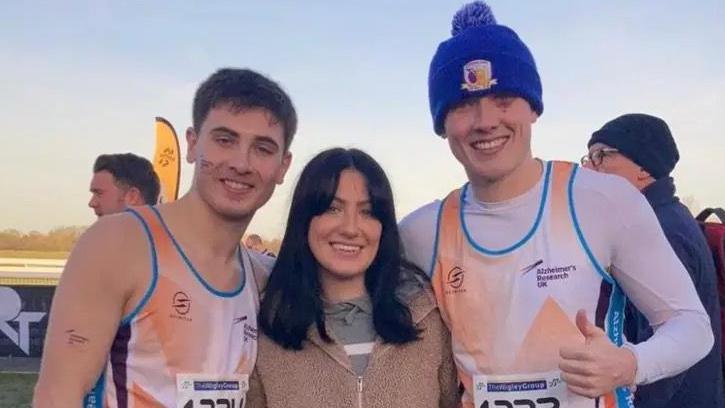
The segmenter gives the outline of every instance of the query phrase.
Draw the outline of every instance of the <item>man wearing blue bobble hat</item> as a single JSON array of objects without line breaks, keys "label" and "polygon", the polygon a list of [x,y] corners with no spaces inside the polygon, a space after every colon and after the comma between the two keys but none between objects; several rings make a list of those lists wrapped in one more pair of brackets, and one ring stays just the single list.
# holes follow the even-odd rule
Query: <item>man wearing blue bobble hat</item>
[{"label": "man wearing blue bobble hat", "polygon": [[[462,397],[463,407],[505,407],[620,408],[633,406],[632,388],[683,372],[707,354],[714,342],[709,320],[686,272],[666,240],[649,205],[635,188],[617,177],[597,173],[571,163],[539,160],[531,152],[531,128],[543,111],[542,88],[535,61],[527,46],[511,28],[498,24],[486,3],[476,2],[464,6],[453,18],[452,37],[441,43],[431,61],[429,75],[429,99],[435,133],[447,140],[451,151],[467,172],[468,182],[442,200],[433,201],[410,214],[400,224],[407,256],[430,275],[442,316],[452,333],[452,344],[464,392]],[[638,345],[628,344],[622,336],[625,300],[629,297],[655,329],[654,336]]]}]

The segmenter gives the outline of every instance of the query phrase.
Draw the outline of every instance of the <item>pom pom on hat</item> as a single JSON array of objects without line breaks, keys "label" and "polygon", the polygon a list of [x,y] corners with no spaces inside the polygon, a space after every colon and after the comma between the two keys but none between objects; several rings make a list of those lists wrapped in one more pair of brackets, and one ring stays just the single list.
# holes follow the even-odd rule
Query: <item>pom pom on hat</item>
[{"label": "pom pom on hat", "polygon": [[493,25],[497,24],[495,17],[492,11],[488,5],[481,1],[475,1],[464,6],[453,16],[451,34],[455,36],[467,29],[471,27],[475,27],[485,25]]}]

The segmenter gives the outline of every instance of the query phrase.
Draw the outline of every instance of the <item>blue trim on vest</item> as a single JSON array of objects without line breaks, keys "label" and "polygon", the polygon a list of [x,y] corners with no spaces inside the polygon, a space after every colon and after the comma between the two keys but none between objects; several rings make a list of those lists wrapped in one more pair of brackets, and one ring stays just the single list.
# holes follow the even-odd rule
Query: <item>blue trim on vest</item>
[{"label": "blue trim on vest", "polygon": [[567,193],[568,197],[570,215],[572,220],[579,243],[597,272],[600,274],[603,279],[614,286],[616,286],[616,283],[609,273],[608,274],[596,258],[590,248],[583,234],[579,224],[575,209],[573,186],[579,166],[575,164],[572,170],[568,183],[568,189]]},{"label": "blue trim on vest", "polygon": [[[584,236],[579,224],[575,209],[574,195],[573,188],[575,179],[578,172],[579,166],[574,164],[568,183],[568,196],[569,210],[573,225],[580,245],[586,254],[590,262],[597,272],[604,280],[612,285],[612,289],[607,316],[606,332],[609,339],[616,345],[621,347],[623,343],[623,336],[626,298],[616,281],[605,269],[599,262],[594,255]],[[628,388],[620,387],[614,391],[617,407],[622,408],[634,408],[632,394]]]},{"label": "blue trim on vest", "polygon": [[136,210],[130,209],[125,210],[136,218],[141,224],[145,232],[151,254],[152,276],[151,282],[139,304],[126,316],[121,319],[120,325],[129,324],[137,315],[149,300],[155,290],[158,278],[158,264],[156,248],[149,228],[146,222],[140,214]]},{"label": "blue trim on vest", "polygon": [[436,220],[436,228],[435,232],[433,248],[431,260],[430,267],[428,271],[428,276],[432,279],[435,269],[435,263],[437,259],[438,251],[439,238],[440,234],[441,220],[444,206],[447,201],[449,197],[448,197],[441,202],[438,210]]},{"label": "blue trim on vest", "polygon": [[84,398],[83,403],[83,408],[103,408],[103,397],[105,389],[105,369],[106,365],[104,363],[104,373],[101,375],[92,389]]},{"label": "blue trim on vest", "polygon": [[241,247],[237,246],[237,253],[241,268],[241,281],[238,288],[228,292],[218,290],[211,286],[201,275],[196,269],[186,255],[172,234],[156,207],[150,207],[155,213],[162,226],[170,238],[177,251],[180,255],[189,269],[190,269],[199,282],[211,293],[220,297],[227,298],[236,296],[242,292],[246,283],[246,272],[242,255]]},{"label": "blue trim on vest", "polygon": [[470,234],[465,223],[464,214],[464,198],[470,184],[466,183],[463,188],[460,197],[460,204],[459,213],[460,223],[466,239],[471,246],[478,251],[486,255],[493,256],[505,255],[521,247],[533,237],[539,226],[542,219],[550,187],[549,183],[552,169],[552,162],[547,162],[546,166],[544,184],[539,207],[535,222],[530,230],[521,240],[509,247],[498,250],[494,250],[486,248],[476,243]]}]

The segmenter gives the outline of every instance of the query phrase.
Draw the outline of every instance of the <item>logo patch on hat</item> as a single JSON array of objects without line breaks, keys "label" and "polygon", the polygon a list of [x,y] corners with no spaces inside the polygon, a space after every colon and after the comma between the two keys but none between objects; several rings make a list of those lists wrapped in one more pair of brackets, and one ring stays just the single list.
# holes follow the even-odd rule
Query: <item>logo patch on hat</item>
[{"label": "logo patch on hat", "polygon": [[486,60],[473,60],[464,65],[463,70],[464,83],[461,84],[461,89],[464,89],[470,92],[489,89],[493,86],[497,84],[497,80],[492,77],[492,70],[491,63]]}]

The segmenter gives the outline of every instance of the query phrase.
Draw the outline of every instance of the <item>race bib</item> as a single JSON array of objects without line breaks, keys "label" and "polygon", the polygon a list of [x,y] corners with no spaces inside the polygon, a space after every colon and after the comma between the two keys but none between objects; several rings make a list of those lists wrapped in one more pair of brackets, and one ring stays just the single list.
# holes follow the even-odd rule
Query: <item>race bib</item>
[{"label": "race bib", "polygon": [[177,408],[244,408],[246,401],[246,394],[248,390],[248,375],[238,374],[217,375],[209,374],[177,374]]},{"label": "race bib", "polygon": [[567,385],[562,379],[559,370],[545,373],[506,375],[478,375],[473,378],[475,408],[569,408]]}]

